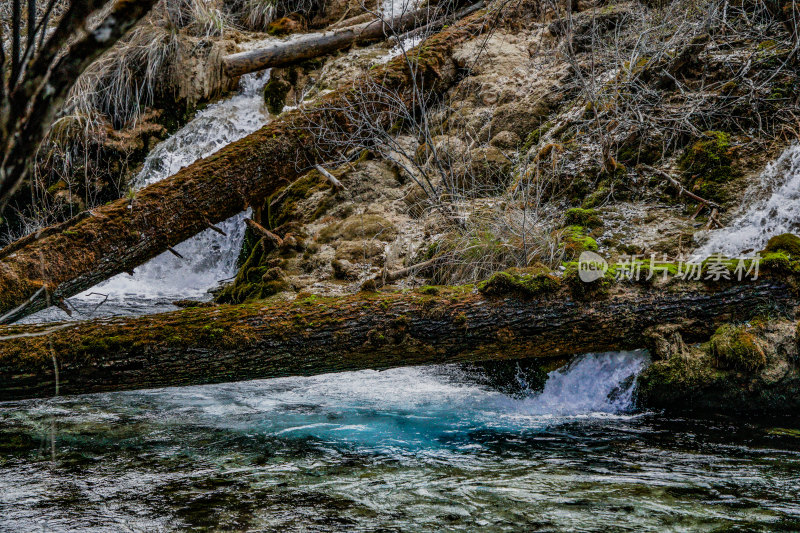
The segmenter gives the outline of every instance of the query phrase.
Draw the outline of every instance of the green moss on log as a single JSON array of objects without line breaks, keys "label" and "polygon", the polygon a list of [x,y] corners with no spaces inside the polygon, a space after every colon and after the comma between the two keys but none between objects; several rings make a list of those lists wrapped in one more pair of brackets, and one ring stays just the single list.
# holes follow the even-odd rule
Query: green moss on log
[{"label": "green moss on log", "polygon": [[560,278],[539,268],[531,269],[511,269],[494,274],[488,279],[478,284],[478,291],[488,296],[501,297],[513,296],[522,297],[529,297],[557,292],[561,285]]}]

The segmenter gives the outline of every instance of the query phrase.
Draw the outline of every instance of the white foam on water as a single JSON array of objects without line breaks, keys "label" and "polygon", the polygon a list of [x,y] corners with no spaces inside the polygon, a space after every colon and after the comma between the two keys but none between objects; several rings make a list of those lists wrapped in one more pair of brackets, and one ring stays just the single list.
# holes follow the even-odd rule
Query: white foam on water
[{"label": "white foam on water", "polygon": [[744,207],[740,215],[727,227],[709,232],[708,240],[694,252],[697,256],[706,257],[717,252],[733,258],[751,254],[763,249],[770,237],[788,232],[797,233],[800,229],[800,144],[795,144],[786,149],[777,160],[769,164],[761,176],[760,182],[747,193],[742,203]]},{"label": "white foam on water", "polygon": [[391,19],[395,17],[400,16],[417,8],[420,3],[420,0],[383,0],[380,6],[380,12],[383,17],[387,19]]},{"label": "white foam on water", "polygon": [[214,385],[186,387],[97,395],[91,401],[94,408],[115,410],[114,405],[135,406],[169,424],[188,424],[297,438],[313,437],[333,442],[344,442],[367,446],[408,449],[437,448],[449,438],[484,430],[510,431],[529,430],[538,431],[562,422],[578,419],[624,418],[633,416],[635,378],[650,363],[647,353],[642,351],[581,355],[564,368],[551,372],[543,391],[522,399],[512,398],[469,379],[455,367],[407,367],[378,372],[369,370],[307,377],[293,377]]},{"label": "white foam on water", "polygon": [[649,358],[643,350],[586,354],[577,358],[563,368],[550,372],[543,391],[519,402],[517,413],[532,416],[576,416],[598,414],[621,414],[633,411],[635,382],[636,377],[649,363]]}]

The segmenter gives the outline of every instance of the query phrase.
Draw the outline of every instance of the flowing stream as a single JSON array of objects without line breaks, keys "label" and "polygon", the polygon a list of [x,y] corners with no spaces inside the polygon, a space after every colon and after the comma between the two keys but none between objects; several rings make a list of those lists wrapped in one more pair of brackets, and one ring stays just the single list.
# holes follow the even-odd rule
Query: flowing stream
[{"label": "flowing stream", "polygon": [[795,530],[800,527],[800,505],[796,483],[800,460],[800,438],[787,429],[738,425],[726,420],[703,421],[675,420],[633,411],[633,378],[648,361],[644,352],[583,355],[566,368],[551,372],[543,390],[515,399],[483,386],[458,367],[405,368],[381,372],[365,371],[304,378],[287,378],[220,385],[94,395],[0,404],[0,531],[149,531],[183,529],[286,531],[477,531],[576,531]]},{"label": "flowing stream", "polygon": [[[173,247],[184,257],[180,259],[167,251],[134,270],[134,275],[120,274],[66,301],[76,311],[71,318],[76,319],[99,316],[153,313],[175,309],[171,302],[182,299],[208,299],[207,291],[220,281],[235,276],[237,259],[244,235],[243,214],[239,214],[217,225],[226,233],[226,237],[209,229]],[[270,118],[263,101],[262,89],[270,78],[268,71],[242,76],[238,93],[199,112],[195,118],[167,139],[156,146],[146,159],[140,172],[134,180],[133,188],[138,189],[168,177],[197,160],[208,156],[264,126]],[[25,322],[35,322],[70,319],[65,312],[52,307],[27,318]]]}]

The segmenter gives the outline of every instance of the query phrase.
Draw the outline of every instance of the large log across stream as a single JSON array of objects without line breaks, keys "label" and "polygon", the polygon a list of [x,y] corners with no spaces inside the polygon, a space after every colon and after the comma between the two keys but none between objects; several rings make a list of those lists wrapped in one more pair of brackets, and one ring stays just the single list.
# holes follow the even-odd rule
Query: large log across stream
[{"label": "large log across stream", "polygon": [[58,368],[60,395],[208,383],[414,365],[553,356],[644,347],[646,329],[657,324],[678,324],[682,335],[689,342],[708,338],[722,321],[745,320],[764,313],[792,315],[798,300],[790,282],[779,277],[762,279],[713,287],[697,282],[654,288],[636,285],[615,289],[611,296],[590,302],[575,300],[563,286],[546,295],[526,298],[512,293],[488,297],[465,286],[430,292],[361,293],[347,297],[329,298],[307,297],[288,303],[284,301],[192,308],[164,314],[73,323],[0,327],[0,384],[0,400],[53,396],[56,386],[54,366]]},{"label": "large log across stream", "polygon": [[[171,177],[141,189],[132,199],[124,198],[94,209],[88,214],[8,246],[0,254],[0,322],[9,323],[86,289],[116,274],[126,272],[209,227],[242,211],[248,206],[259,206],[271,195],[296,179],[316,164],[321,144],[310,131],[332,121],[341,129],[357,127],[348,123],[344,112],[359,88],[350,88],[328,94],[317,106],[303,111],[287,112],[260,130],[183,169]],[[446,91],[457,80],[458,68],[451,54],[456,46],[496,26],[501,13],[479,11],[429,38],[408,56],[415,66],[412,72],[405,58],[400,57],[370,72],[373,82],[395,91],[412,107],[420,96],[426,98]],[[371,105],[378,110],[384,99],[378,99]],[[422,93],[409,90],[415,82]]]}]

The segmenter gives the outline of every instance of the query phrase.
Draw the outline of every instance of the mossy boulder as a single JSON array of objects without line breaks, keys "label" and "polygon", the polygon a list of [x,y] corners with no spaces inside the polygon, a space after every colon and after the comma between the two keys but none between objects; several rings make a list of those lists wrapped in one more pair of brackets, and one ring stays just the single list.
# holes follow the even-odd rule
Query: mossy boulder
[{"label": "mossy boulder", "polygon": [[274,76],[268,81],[263,90],[264,100],[268,110],[271,114],[276,115],[280,114],[285,106],[287,96],[292,89],[292,85],[287,81]]},{"label": "mossy boulder", "polygon": [[561,285],[561,280],[546,269],[541,267],[536,267],[529,269],[520,269],[514,268],[493,274],[490,278],[478,284],[478,291],[485,295],[495,297],[503,297],[512,295],[522,297],[529,297],[556,292]]},{"label": "mossy boulder", "polygon": [[788,274],[792,276],[800,275],[800,260],[795,260],[783,251],[769,252],[762,251],[760,255],[759,270],[771,272],[775,273]]},{"label": "mossy boulder", "polygon": [[734,151],[728,134],[718,131],[707,131],[702,139],[698,140],[689,146],[679,160],[679,166],[688,178],[689,188],[702,197],[714,201],[723,202],[727,200],[729,196],[725,186],[735,178],[739,176],[739,172],[733,169],[733,159]]},{"label": "mossy boulder", "polygon": [[284,271],[280,268],[281,260],[273,257],[271,253],[266,252],[267,246],[262,238],[253,248],[248,258],[239,270],[236,277],[232,283],[223,288],[217,296],[216,301],[220,303],[232,303],[236,304],[267,298],[281,292],[291,290],[291,286],[285,278]]},{"label": "mossy boulder", "polygon": [[650,348],[655,361],[638,377],[638,396],[641,407],[666,409],[672,411],[698,413],[719,413],[731,415],[756,414],[763,416],[795,415],[800,405],[800,373],[797,366],[798,346],[795,321],[770,316],[756,318],[746,324],[726,324],[719,327],[708,342],[701,345],[686,345],[678,334],[670,337],[673,348],[666,351],[655,345]]},{"label": "mossy boulder", "polygon": [[593,228],[603,226],[603,222],[595,209],[587,208],[571,208],[565,212],[565,220],[568,225],[575,226],[580,226],[588,228]]},{"label": "mossy boulder", "polygon": [[750,327],[743,325],[735,325],[727,324],[718,328],[709,341],[709,352],[723,365],[750,372],[760,369],[766,365],[766,356],[755,335]]},{"label": "mossy boulder", "polygon": [[324,214],[334,201],[332,195],[321,198],[319,202],[304,202],[320,191],[328,191],[331,187],[317,170],[313,170],[300,178],[278,193],[266,203],[270,206],[274,198],[281,198],[274,206],[269,207],[268,217],[270,226],[277,227],[292,221],[312,222]]},{"label": "mossy boulder", "polygon": [[671,408],[681,410],[683,406],[690,404],[705,391],[714,385],[717,374],[711,363],[711,358],[699,351],[692,351],[683,353],[676,353],[667,358],[653,362],[647,369],[640,374],[637,381],[637,390],[639,402],[645,407]]},{"label": "mossy boulder", "polygon": [[771,237],[761,254],[783,252],[789,256],[796,259],[800,259],[800,237],[790,233],[787,233]]}]

